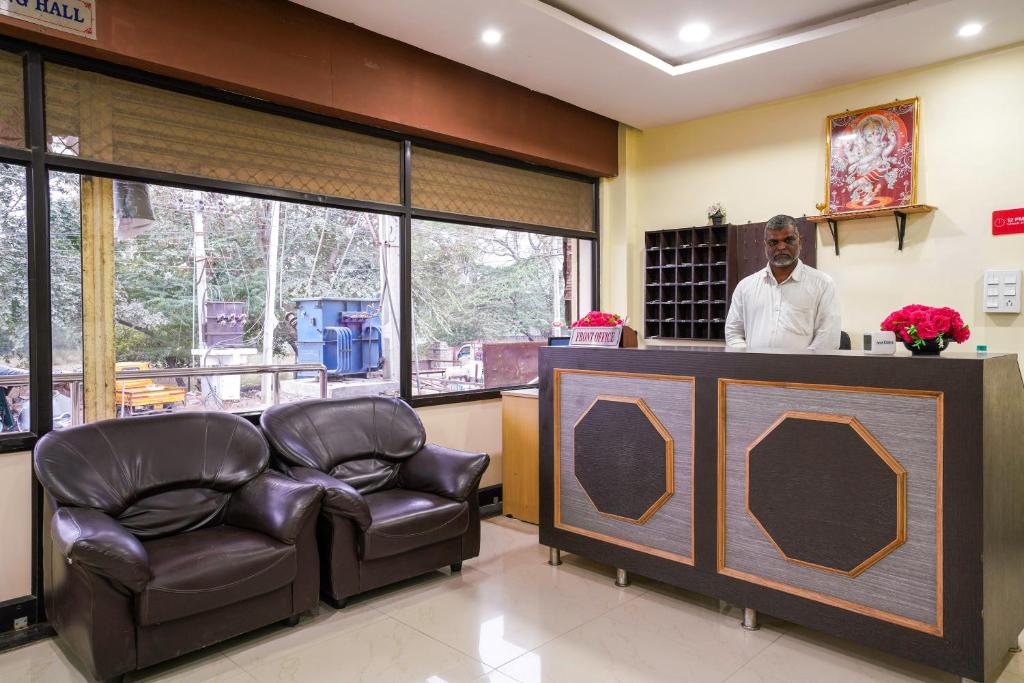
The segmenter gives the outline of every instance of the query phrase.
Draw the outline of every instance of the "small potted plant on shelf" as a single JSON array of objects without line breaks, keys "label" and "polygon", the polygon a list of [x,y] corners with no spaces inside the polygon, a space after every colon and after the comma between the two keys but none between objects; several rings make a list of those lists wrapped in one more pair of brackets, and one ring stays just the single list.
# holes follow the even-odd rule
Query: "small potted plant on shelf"
[{"label": "small potted plant on shelf", "polygon": [[708,207],[707,214],[712,225],[717,226],[724,224],[726,216],[726,212],[724,207],[720,202],[716,202]]},{"label": "small potted plant on shelf", "polygon": [[881,330],[894,332],[914,355],[939,355],[951,342],[963,343],[970,338],[970,328],[963,321],[959,313],[953,309],[946,307],[934,307],[914,304],[906,306],[890,314],[881,324]]},{"label": "small potted plant on shelf", "polygon": [[[591,311],[571,325],[571,335],[570,346],[619,346],[625,348],[637,348],[637,332],[625,324],[625,320],[617,314],[598,311]],[[609,342],[617,338],[617,343]]]}]

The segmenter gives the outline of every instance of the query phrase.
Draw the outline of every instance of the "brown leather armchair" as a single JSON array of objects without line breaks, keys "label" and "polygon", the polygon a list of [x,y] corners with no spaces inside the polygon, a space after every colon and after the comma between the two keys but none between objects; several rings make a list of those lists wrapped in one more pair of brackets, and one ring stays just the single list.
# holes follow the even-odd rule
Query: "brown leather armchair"
[{"label": "brown leather armchair", "polygon": [[318,606],[319,572],[315,531],[322,490],[268,470],[269,449],[257,427],[231,414],[192,412],[100,422],[47,434],[36,445],[33,467],[53,506],[50,543],[44,548],[45,604],[49,621],[95,679],[119,680],[124,673],[143,668],[280,620],[295,625],[299,614]]},{"label": "brown leather armchair", "polygon": [[318,526],[323,599],[340,609],[350,596],[448,565],[455,571],[461,570],[462,561],[479,555],[480,526],[477,488],[490,459],[487,454],[468,453],[425,443],[425,431],[415,411],[401,399],[377,397],[309,401],[275,406],[265,411],[260,421],[280,467],[296,480],[320,484],[326,491]]}]

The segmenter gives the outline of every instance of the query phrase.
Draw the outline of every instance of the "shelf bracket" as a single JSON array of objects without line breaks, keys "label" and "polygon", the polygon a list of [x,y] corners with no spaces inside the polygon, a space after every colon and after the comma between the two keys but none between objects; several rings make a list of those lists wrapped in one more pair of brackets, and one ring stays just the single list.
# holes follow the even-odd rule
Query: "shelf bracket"
[{"label": "shelf bracket", "polygon": [[[835,255],[839,256],[839,224],[837,220],[830,218],[827,221],[830,232],[834,242]],[[902,238],[901,240],[901,246],[902,244]]]},{"label": "shelf bracket", "polygon": [[902,251],[903,249],[906,227],[907,214],[899,211],[895,211],[894,215],[896,222],[898,242],[898,250]]}]

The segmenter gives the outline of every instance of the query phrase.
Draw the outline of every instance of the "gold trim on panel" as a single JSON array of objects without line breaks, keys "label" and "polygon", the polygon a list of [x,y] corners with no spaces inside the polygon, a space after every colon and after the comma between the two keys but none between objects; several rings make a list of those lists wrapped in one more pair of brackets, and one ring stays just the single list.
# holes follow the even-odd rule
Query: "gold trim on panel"
[{"label": "gold trim on panel", "polygon": [[[554,368],[553,373],[553,437],[552,444],[553,466],[553,524],[556,528],[674,561],[693,566],[695,551],[695,479],[696,385],[694,376],[666,375],[578,369]],[[571,374],[667,381],[689,382],[691,386],[690,488],[691,492],[690,548],[691,552],[689,556],[674,553],[563,523],[561,519],[560,428],[561,376]],[[670,491],[664,498],[666,502],[674,493],[674,462],[671,462],[672,472],[668,485]],[[634,401],[629,397],[613,397],[599,395],[598,399],[621,400]],[[674,440],[667,436],[668,450],[674,454]],[[637,520],[600,513],[607,516],[633,523]],[[643,399],[636,399],[645,406]],[[657,508],[648,511],[653,514]],[[649,415],[654,416],[648,407]],[[662,424],[655,418],[657,425]],[[589,497],[584,488],[584,494]]]},{"label": "gold trim on panel", "polygon": [[[906,486],[907,472],[900,464],[855,417],[831,414],[794,411],[787,411],[746,448],[745,455],[745,509],[751,518],[786,561],[798,565],[853,578],[859,575],[905,542],[907,518]],[[894,539],[851,570],[842,570],[831,567],[789,557],[779,545],[750,508],[749,464],[751,451],[788,418],[838,423],[849,425],[883,461],[896,474],[897,502],[897,527]]]},{"label": "gold trim on panel", "polygon": [[[891,623],[941,637],[944,631],[943,530],[943,457],[944,393],[938,391],[816,384],[718,378],[717,471],[717,553],[716,564],[718,573],[819,602]],[[728,568],[726,564],[725,485],[727,436],[726,429],[726,387],[731,384],[820,391],[877,394],[934,398],[936,402],[936,624],[930,624],[855,603],[850,601]],[[907,512],[905,503],[900,519],[900,526],[905,529]],[[800,413],[795,411],[790,415],[827,415],[815,413]],[[906,473],[904,469],[903,487],[905,500]],[[827,416],[838,421],[844,416]]]},{"label": "gold trim on panel", "polygon": [[671,498],[674,493],[674,439],[642,398],[608,395],[602,395],[597,396],[573,425],[573,451],[575,455],[575,430],[598,402],[605,401],[635,404],[665,441],[665,469],[666,485],[665,490],[651,506],[637,518],[632,518],[605,512],[599,508],[576,473],[575,468],[575,456],[573,460],[573,474],[585,494],[599,514],[633,524],[642,525],[648,521],[653,514]]},{"label": "gold trim on panel", "polygon": [[880,610],[832,596],[801,588],[732,569],[725,568],[718,570],[720,574],[794,595],[890,623],[941,637],[944,633],[941,625],[930,624]]}]

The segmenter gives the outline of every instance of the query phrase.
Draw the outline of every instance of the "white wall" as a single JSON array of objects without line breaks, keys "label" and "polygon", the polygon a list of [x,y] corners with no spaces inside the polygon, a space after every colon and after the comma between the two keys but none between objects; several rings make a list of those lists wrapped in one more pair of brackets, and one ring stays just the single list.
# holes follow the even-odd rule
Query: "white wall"
[{"label": "white wall", "polygon": [[986,344],[990,350],[1024,354],[1024,319],[1019,315],[986,315],[981,308],[980,283],[984,268],[1024,268],[1024,235],[994,237],[991,233],[991,211],[1024,206],[1024,44],[981,55],[739,111],[643,131],[620,131],[627,152],[619,178],[605,182],[602,230],[614,240],[603,246],[603,285],[603,301],[618,302],[624,295],[631,320],[642,320],[642,239],[643,231],[706,224],[705,208],[714,201],[724,202],[731,222],[763,221],[776,214],[815,214],[815,204],[824,200],[825,116],[903,98],[921,97],[918,201],[939,207],[936,213],[909,217],[904,251],[897,251],[895,224],[891,217],[842,223],[838,258],[826,227],[818,228],[818,266],[833,276],[839,287],[844,329],[850,332],[856,346],[861,332],[874,329],[890,311],[909,303],[953,306],[973,328],[972,340],[958,350],[973,351],[976,344]]}]

